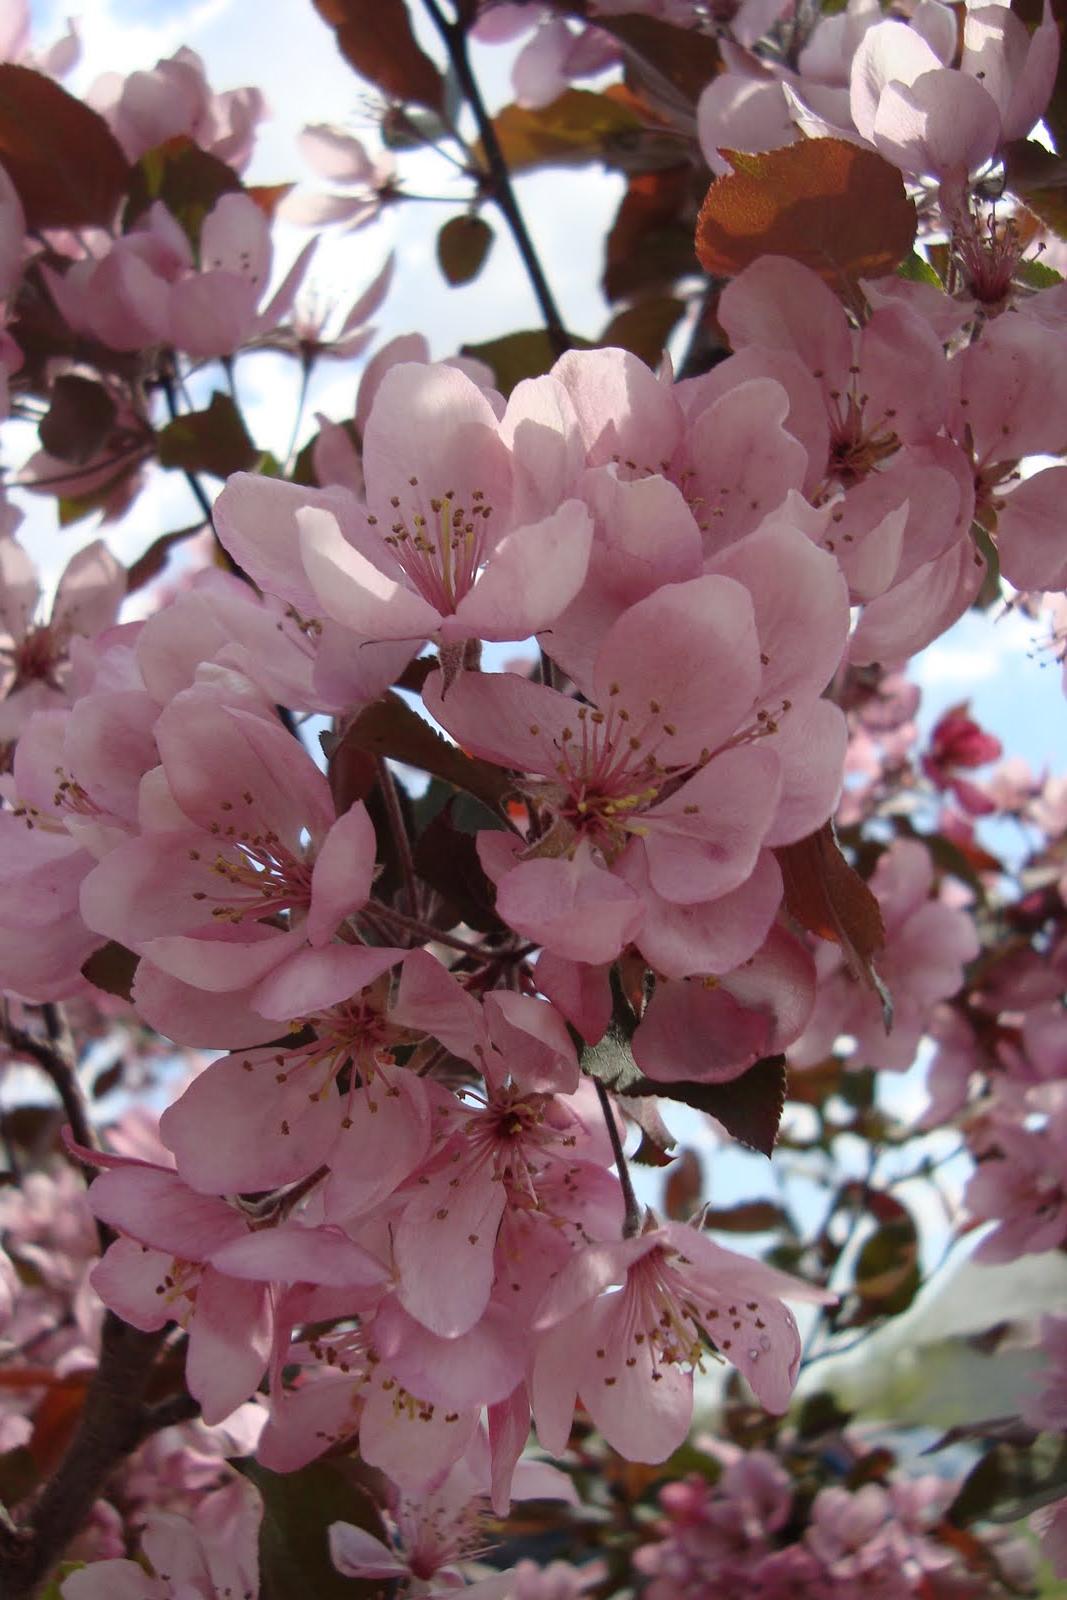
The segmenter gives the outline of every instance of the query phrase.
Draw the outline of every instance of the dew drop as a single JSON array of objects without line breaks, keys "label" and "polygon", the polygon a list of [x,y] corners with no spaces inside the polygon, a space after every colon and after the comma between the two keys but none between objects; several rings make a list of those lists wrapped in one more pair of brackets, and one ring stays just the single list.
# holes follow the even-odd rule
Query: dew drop
[{"label": "dew drop", "polygon": [[765,1352],[770,1350],[772,1342],[768,1335],[765,1334],[761,1336],[759,1341],[760,1347]]}]

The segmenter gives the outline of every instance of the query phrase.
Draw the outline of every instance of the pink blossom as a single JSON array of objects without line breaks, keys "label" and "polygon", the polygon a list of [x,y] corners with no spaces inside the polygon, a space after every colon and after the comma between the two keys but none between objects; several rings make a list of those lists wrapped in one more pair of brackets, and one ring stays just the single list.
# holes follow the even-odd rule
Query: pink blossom
[{"label": "pink blossom", "polygon": [[[336,1568],[347,1577],[405,1579],[417,1583],[413,1592],[439,1596],[461,1587],[473,1598],[483,1592],[487,1600],[506,1600],[523,1595],[509,1573],[504,1587],[499,1579],[490,1579],[487,1588],[477,1582],[468,1591],[463,1580],[468,1557],[480,1548],[488,1495],[488,1448],[485,1434],[479,1434],[438,1485],[422,1495],[398,1495],[387,1516],[387,1543],[351,1524],[335,1523],[329,1530],[331,1552]],[[567,1476],[546,1464],[523,1462],[515,1478],[518,1497],[574,1500],[574,1491]]]},{"label": "pink blossom", "polygon": [[[807,410],[826,414],[825,455],[808,454],[815,472],[814,495],[829,511],[808,530],[818,543],[833,553],[848,580],[854,600],[874,601],[956,546],[967,532],[972,504],[970,479],[964,455],[940,436],[948,415],[950,372],[938,336],[905,303],[887,303],[874,310],[859,332],[854,332],[837,297],[808,269],[782,258],[764,257],[745,270],[723,291],[718,314],[733,346],[766,375],[793,386],[803,383]],[[912,375],[920,366],[928,381],[917,391]],[[903,638],[897,653],[902,658],[913,647]]]},{"label": "pink blossom", "polygon": [[747,1378],[761,1403],[774,1412],[786,1409],[799,1366],[800,1342],[795,1323],[779,1296],[820,1299],[819,1292],[755,1261],[722,1248],[695,1230],[671,1222],[615,1244],[593,1245],[575,1255],[548,1290],[534,1324],[541,1335],[535,1358],[532,1394],[539,1439],[557,1454],[565,1447],[577,1396],[609,1443],[632,1460],[663,1461],[683,1442],[691,1421],[693,1371],[701,1367],[708,1343]]},{"label": "pink blossom", "polygon": [[[350,1205],[369,1208],[404,1180],[426,1155],[430,1138],[429,1107],[421,1079],[395,1065],[387,1046],[406,1035],[388,1017],[384,976],[403,955],[403,951],[334,945],[299,953],[251,999],[267,1007],[260,1038],[275,1038],[289,1020],[296,1032],[314,1030],[309,1042],[294,1046],[278,1044],[238,1051],[211,1064],[161,1117],[161,1132],[188,1183],[204,1192],[260,1191],[297,1180],[326,1163]],[[158,987],[148,1014],[158,1017],[162,995]],[[348,1086],[343,1094],[337,1091],[337,1078],[348,1071]],[[224,1026],[215,1031],[215,1042],[228,1042]],[[196,996],[191,996],[183,1009],[195,1012]]]},{"label": "pink blossom", "polygon": [[1031,1128],[1005,1118],[995,1118],[987,1132],[987,1158],[982,1160],[968,1182],[963,1196],[967,1209],[977,1221],[991,1221],[997,1225],[977,1245],[976,1259],[995,1262],[1015,1260],[1020,1255],[1059,1248],[1067,1234],[1067,1111],[1061,1106],[1041,1127]]},{"label": "pink blossom", "polygon": [[552,1212],[553,1205],[544,1183],[554,1175],[574,1182],[584,1159],[603,1159],[603,1152],[566,1099],[505,1090],[492,1091],[484,1110],[455,1104],[441,1115],[438,1148],[403,1201],[394,1237],[399,1301],[414,1318],[435,1333],[451,1339],[470,1330],[486,1311],[497,1275],[496,1252],[498,1232],[509,1208]]},{"label": "pink blossom", "polygon": [[529,775],[521,785],[551,815],[551,831],[515,861],[506,854],[509,844],[485,841],[499,856],[482,862],[498,882],[498,909],[513,927],[564,958],[592,964],[611,959],[639,932],[643,914],[640,896],[627,882],[626,857],[641,856],[653,891],[680,906],[715,901],[741,886],[755,869],[760,848],[807,832],[833,796],[819,784],[809,789],[811,750],[826,751],[828,780],[841,742],[838,713],[824,702],[793,707],[779,691],[789,688],[792,643],[783,629],[781,663],[770,645],[762,662],[750,592],[732,577],[709,576],[663,587],[625,612],[604,636],[586,689],[591,707],[511,674],[463,676],[446,697],[433,678],[423,691],[428,709],[466,748]]},{"label": "pink blossom", "polygon": [[964,703],[944,713],[931,732],[928,752],[922,759],[923,772],[942,790],[949,788],[970,815],[984,815],[995,808],[995,803],[983,788],[959,776],[957,769],[971,770],[998,759],[1003,751],[1000,741],[982,730],[970,717],[968,703]]},{"label": "pink blossom", "polygon": [[[81,892],[82,915],[91,928],[134,947],[176,977],[211,990],[236,989],[267,973],[309,942],[316,948],[328,943],[339,921],[362,905],[369,894],[375,847],[373,828],[361,801],[337,818],[325,778],[249,685],[236,703],[229,698],[232,689],[199,685],[177,695],[158,719],[155,736],[162,762],[159,810],[144,833],[113,850],[86,879]],[[287,926],[277,926],[281,914],[290,916]]]},{"label": "pink blossom", "polygon": [[257,1493],[247,1481],[239,1480],[206,1496],[198,1505],[191,1520],[158,1509],[147,1518],[141,1538],[141,1549],[151,1566],[152,1576],[142,1565],[125,1559],[94,1562],[64,1578],[58,1587],[65,1600],[253,1600],[259,1585],[258,1531],[263,1509]]},{"label": "pink blossom", "polygon": [[209,1423],[220,1421],[253,1393],[267,1367],[273,1327],[272,1283],[319,1282],[357,1290],[380,1282],[386,1274],[377,1261],[336,1228],[307,1228],[291,1221],[253,1232],[250,1218],[224,1200],[195,1193],[173,1171],[127,1158],[104,1157],[106,1168],[96,1179],[88,1195],[94,1214],[121,1232],[92,1274],[93,1283],[104,1302],[135,1327],[152,1331],[173,1320],[186,1327],[189,1336],[186,1381]]},{"label": "pink blossom", "polygon": [[348,232],[372,221],[395,189],[396,161],[387,149],[370,156],[360,140],[342,128],[325,123],[305,127],[299,140],[302,155],[318,176],[335,185],[338,192],[310,193],[298,190],[284,198],[278,210],[279,219],[299,227],[317,228],[342,223]]},{"label": "pink blossom", "polygon": [[815,966],[804,947],[781,928],[773,928],[762,948],[734,971],[718,978],[692,978],[682,983],[659,982],[633,1038],[633,1056],[646,1075],[657,1082],[685,1081],[725,1082],[740,1075],[759,1058],[782,1051],[800,1035],[810,1017],[815,1001]]},{"label": "pink blossom", "polygon": [[270,274],[272,252],[268,219],[247,193],[223,194],[205,218],[201,230],[198,269],[186,234],[162,202],[155,202],[127,234],[115,240],[101,234],[94,242],[94,250],[72,264],[62,275],[48,267],[42,269],[54,300],[68,325],[114,349],[128,351],[163,343],[198,358],[226,355],[279,322],[288,311],[308,263],[310,247],[301,253],[269,301],[260,309]]},{"label": "pink blossom", "polygon": [[131,163],[139,160],[147,151],[182,135],[241,172],[251,157],[257,125],[268,112],[261,91],[250,87],[215,95],[207,83],[203,60],[186,46],[170,57],[159,61],[154,69],[134,72],[124,78],[117,73],[106,73],[97,78],[88,91],[87,101],[107,119]]},{"label": "pink blossom", "polygon": [[47,622],[40,617],[41,590],[36,570],[20,544],[12,536],[0,538],[0,690],[5,698],[0,712],[0,741],[17,737],[34,711],[66,705],[69,697],[71,640],[75,635],[92,638],[114,622],[127,587],[125,572],[102,540],[96,540],[73,555],[60,578]]}]

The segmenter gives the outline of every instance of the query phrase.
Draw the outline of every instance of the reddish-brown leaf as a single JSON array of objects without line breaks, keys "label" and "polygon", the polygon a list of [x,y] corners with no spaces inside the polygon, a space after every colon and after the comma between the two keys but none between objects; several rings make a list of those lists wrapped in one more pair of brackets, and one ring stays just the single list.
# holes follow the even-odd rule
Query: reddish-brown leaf
[{"label": "reddish-brown leaf", "polygon": [[[634,282],[635,269],[647,264],[647,276],[640,279],[640,285],[672,283],[681,272],[693,272],[689,225],[682,219],[691,195],[691,168],[678,166],[631,176],[608,237],[603,282],[604,293],[614,301],[638,286]],[[672,248],[664,252],[660,237],[666,233]]]},{"label": "reddish-brown leaf", "polygon": [[752,1233],[776,1231],[780,1228],[790,1228],[788,1217],[784,1210],[774,1202],[765,1199],[746,1202],[740,1202],[732,1207],[721,1209],[706,1209],[702,1214],[703,1226],[711,1232]]},{"label": "reddish-brown leaf", "polygon": [[840,944],[849,970],[880,995],[885,1009],[889,1007],[888,997],[873,965],[873,959],[885,946],[885,929],[878,901],[869,887],[845,859],[837,843],[830,821],[799,842],[775,850],[783,876],[787,908],[801,925],[820,938]]},{"label": "reddish-brown leaf", "polygon": [[642,300],[618,313],[604,329],[599,342],[606,347],[619,347],[636,355],[648,365],[654,367],[658,364],[669,336],[686,311],[685,301],[674,297],[655,295]]},{"label": "reddish-brown leaf", "polygon": [[698,1207],[703,1192],[704,1180],[703,1166],[697,1152],[689,1148],[683,1148],[664,1180],[663,1206],[667,1216],[676,1221],[688,1221]]},{"label": "reddish-brown leaf", "polygon": [[[519,381],[547,373],[557,358],[558,352],[548,332],[543,329],[517,331],[480,343],[462,345],[460,353],[488,363],[494,373],[498,390],[507,397]],[[577,348],[589,348],[588,342],[574,337],[571,344]]]},{"label": "reddish-brown leaf", "polygon": [[132,987],[140,957],[117,942],[108,941],[88,957],[81,967],[82,975],[98,989],[128,1001],[132,999]]},{"label": "reddish-brown leaf", "polygon": [[74,227],[111,224],[125,190],[130,165],[104,119],[50,78],[27,67],[6,63],[0,65],[0,158],[18,192],[30,228]]},{"label": "reddish-brown leaf", "polygon": [[385,756],[422,769],[481,800],[493,813],[499,814],[505,797],[514,786],[503,769],[469,756],[445,739],[398,696],[390,692],[363,709],[346,727],[340,742],[376,756]]},{"label": "reddish-brown leaf", "polygon": [[775,254],[803,262],[836,289],[858,278],[888,274],[909,254],[916,234],[916,208],[905,192],[901,173],[878,154],[843,140],[818,137],[759,155],[723,151],[735,170],[711,184],[698,220],[695,246],[701,263],[710,276],[733,277],[761,255]]},{"label": "reddish-brown leaf", "polygon": [[436,247],[438,263],[449,285],[458,286],[471,282],[478,274],[486,259],[494,238],[492,228],[479,216],[464,214],[450,219],[439,230]]},{"label": "reddish-brown leaf", "polygon": [[504,107],[492,121],[506,163],[513,172],[544,166],[581,165],[596,161],[625,166],[642,138],[644,123],[632,105],[616,96],[569,88],[548,106],[530,109],[513,104]]},{"label": "reddish-brown leaf", "polygon": [[116,403],[104,385],[76,374],[63,374],[54,382],[48,412],[39,424],[38,432],[42,445],[53,457],[75,465],[82,465],[96,457],[109,438],[116,415]]},{"label": "reddish-brown leaf", "polygon": [[724,68],[717,41],[709,34],[679,27],[655,18],[633,13],[619,16],[596,16],[596,24],[617,39],[623,46],[628,74],[658,101],[694,106],[705,86]]},{"label": "reddish-brown leaf", "polygon": [[294,183],[279,183],[271,185],[255,185],[247,187],[246,192],[267,218],[272,220],[279,205],[293,191]]},{"label": "reddish-brown leaf", "polygon": [[[1042,224],[1061,238],[1067,237],[1067,160],[1029,141],[1017,140],[1008,145],[1005,150],[1006,184],[1012,193],[1023,198],[1027,207]],[[1063,115],[1067,124],[1067,105]],[[1064,131],[1067,138],[1067,125]]]},{"label": "reddish-brown leaf", "polygon": [[257,452],[238,410],[230,397],[216,390],[207,409],[176,417],[160,431],[157,441],[159,461],[164,468],[195,472],[207,472],[221,479],[234,472],[251,469],[257,459]]},{"label": "reddish-brown leaf", "polygon": [[51,1381],[48,1390],[33,1414],[33,1431],[28,1448],[39,1473],[44,1477],[53,1471],[66,1451],[82,1413],[89,1381],[89,1373],[82,1373]]},{"label": "reddish-brown leaf", "polygon": [[316,11],[335,32],[340,53],[360,75],[376,85],[390,97],[405,103],[413,102],[439,113],[444,110],[444,87],[440,71],[416,42],[405,0],[314,0]]}]

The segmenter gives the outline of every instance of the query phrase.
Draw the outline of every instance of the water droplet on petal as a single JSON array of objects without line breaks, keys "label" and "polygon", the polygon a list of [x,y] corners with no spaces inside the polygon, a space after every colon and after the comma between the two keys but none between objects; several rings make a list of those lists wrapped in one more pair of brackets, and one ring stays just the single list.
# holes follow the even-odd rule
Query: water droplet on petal
[{"label": "water droplet on petal", "polygon": [[760,1352],[756,1349],[749,1349],[748,1356],[750,1361],[754,1362],[758,1360]]},{"label": "water droplet on petal", "polygon": [[771,1350],[772,1342],[768,1335],[765,1334],[761,1336],[759,1343],[761,1348],[764,1352]]}]

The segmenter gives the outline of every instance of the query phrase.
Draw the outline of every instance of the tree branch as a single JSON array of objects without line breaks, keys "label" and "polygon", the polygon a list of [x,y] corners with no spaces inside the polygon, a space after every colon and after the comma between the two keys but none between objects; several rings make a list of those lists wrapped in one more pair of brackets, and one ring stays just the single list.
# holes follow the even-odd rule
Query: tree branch
[{"label": "tree branch", "polygon": [[643,1222],[643,1209],[636,1197],[609,1093],[600,1079],[593,1079],[608,1133],[623,1194],[625,1206],[623,1229],[624,1238],[634,1237],[640,1232]]},{"label": "tree branch", "polygon": [[491,194],[507,223],[524,264],[556,354],[561,355],[571,348],[572,344],[546,278],[514,193],[507,163],[471,67],[467,47],[466,30],[462,21],[450,23],[443,14],[436,0],[423,0],[426,8],[445,46],[460,86],[473,114],[485,154]]},{"label": "tree branch", "polygon": [[73,1039],[61,1009],[55,1002],[42,1005],[42,1016],[48,1037],[43,1039],[13,1024],[5,1018],[3,1032],[12,1049],[36,1062],[50,1079],[59,1096],[74,1138],[85,1148],[98,1149],[99,1144],[89,1116],[88,1106],[77,1072],[77,1064]]},{"label": "tree branch", "polygon": [[417,918],[419,910],[417,883],[410,840],[397,786],[394,776],[386,758],[379,755],[376,759],[378,783],[383,799],[390,830],[396,849],[403,882],[404,903],[402,909],[410,917]]},{"label": "tree branch", "polygon": [[[156,1428],[184,1418],[188,1409],[165,1402],[153,1409],[145,1408],[143,1399],[153,1361],[165,1332],[140,1333],[109,1312],[104,1319],[99,1367],[87,1394],[78,1430],[55,1475],[45,1485],[22,1527],[15,1527],[9,1520],[0,1527],[0,1592],[6,1600],[26,1600],[57,1561],[90,1512],[112,1470]],[[163,1411],[164,1421],[148,1424]]]}]

